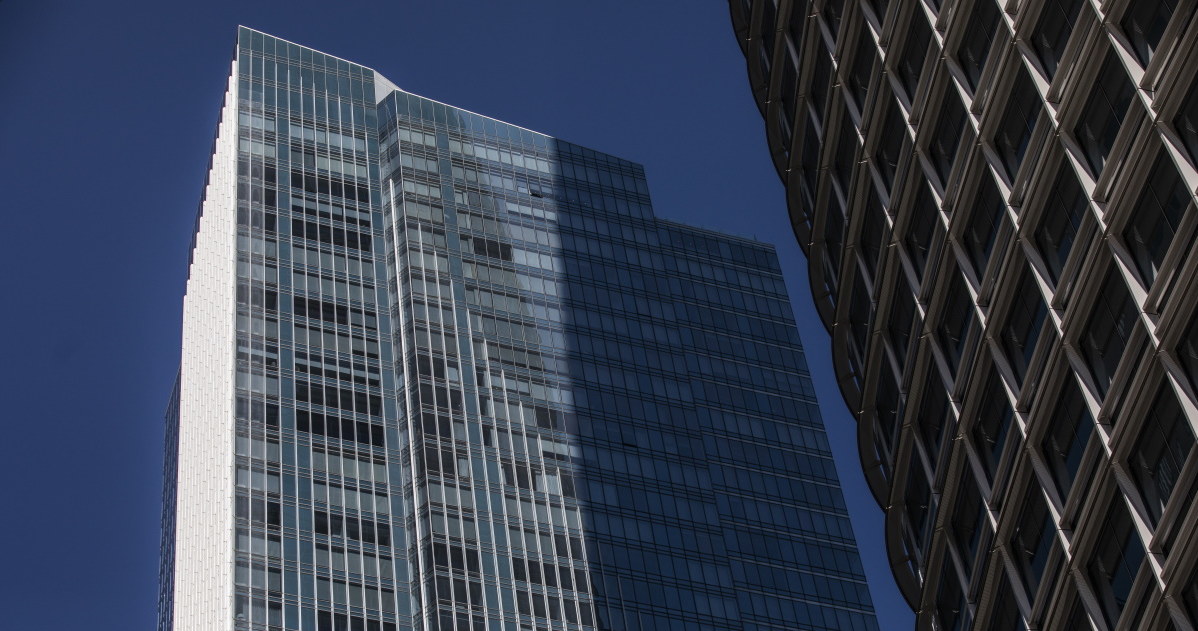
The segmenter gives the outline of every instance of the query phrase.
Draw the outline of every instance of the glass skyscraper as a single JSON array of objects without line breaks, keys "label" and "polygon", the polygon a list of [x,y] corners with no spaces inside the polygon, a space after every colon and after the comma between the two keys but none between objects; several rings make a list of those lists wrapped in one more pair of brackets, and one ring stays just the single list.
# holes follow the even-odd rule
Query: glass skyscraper
[{"label": "glass skyscraper", "polygon": [[589,629],[699,630],[877,629],[871,602],[773,247],[655,218],[640,165],[403,92],[369,68],[241,28],[193,241],[184,310],[182,365],[168,415],[159,629],[286,629],[330,631]]},{"label": "glass skyscraper", "polygon": [[731,0],[729,6],[776,167],[786,182],[792,226],[807,256],[817,307],[832,336],[832,350],[843,397],[857,418],[861,467],[885,516],[890,562],[899,588],[915,612],[919,630],[1167,630],[1198,629],[1198,448],[1198,211],[1198,27],[1194,3],[1163,0]]}]

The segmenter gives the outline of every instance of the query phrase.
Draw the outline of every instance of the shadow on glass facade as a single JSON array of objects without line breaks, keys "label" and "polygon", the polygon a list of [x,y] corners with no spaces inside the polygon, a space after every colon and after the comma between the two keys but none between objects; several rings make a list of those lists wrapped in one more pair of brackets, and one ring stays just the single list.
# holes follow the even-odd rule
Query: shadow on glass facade
[{"label": "shadow on glass facade", "polygon": [[[217,313],[185,326],[181,387],[170,412],[160,628],[300,629],[305,630],[522,629],[878,629],[780,271],[772,246],[655,218],[642,166],[398,90],[372,70],[243,28],[212,170],[217,173],[230,154],[236,185],[218,191],[211,174],[198,226],[184,313]],[[197,408],[228,397],[228,456],[200,440],[218,430]],[[210,526],[181,525],[192,501],[223,491],[229,500],[206,508],[218,516]],[[224,583],[215,569],[199,595],[174,579],[224,563],[233,568]],[[226,385],[205,372],[204,356],[228,354],[233,368]],[[222,255],[237,259],[224,273],[203,262]],[[203,333],[229,318],[230,340]],[[223,295],[203,284],[211,275],[230,285]],[[228,550],[210,543],[222,528],[230,534]],[[214,244],[208,236],[223,230],[236,238]],[[196,556],[206,544],[219,556]]]},{"label": "shadow on glass facade", "polygon": [[875,497],[886,513],[886,535],[894,577],[923,629],[1191,629],[1198,611],[1198,511],[1191,510],[1198,487],[1198,394],[1195,188],[1198,181],[1198,30],[1193,2],[1122,0],[732,0],[729,7],[776,168],[785,182],[794,232],[807,255],[817,308],[832,337],[835,364],[844,399],[857,417],[860,459]]}]

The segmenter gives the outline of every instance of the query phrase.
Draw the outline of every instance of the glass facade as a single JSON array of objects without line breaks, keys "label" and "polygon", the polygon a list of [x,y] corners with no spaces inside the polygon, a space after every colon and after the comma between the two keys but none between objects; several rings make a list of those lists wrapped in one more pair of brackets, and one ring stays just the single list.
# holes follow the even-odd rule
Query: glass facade
[{"label": "glass facade", "polygon": [[[160,628],[346,630],[703,629],[878,629],[775,252],[768,245],[655,218],[642,166],[398,90],[370,69],[243,28],[199,222],[185,304],[184,362],[169,414]],[[226,498],[210,528],[181,524],[206,491]],[[216,567],[201,596],[175,578]],[[225,354],[232,370],[225,384],[203,359]],[[237,257],[224,273],[205,263],[222,255]],[[190,317],[216,304],[217,318]],[[223,440],[215,426],[228,410]]]},{"label": "glass facade", "polygon": [[1193,62],[1195,5],[1171,1],[989,0],[733,0],[728,6],[777,171],[784,179],[791,222],[808,262],[815,304],[829,333],[839,386],[856,420],[862,468],[885,517],[890,566],[920,630],[1165,630],[1194,628],[1194,578],[1198,569],[1198,449],[1198,259],[1194,246],[1198,233],[1198,67]]}]

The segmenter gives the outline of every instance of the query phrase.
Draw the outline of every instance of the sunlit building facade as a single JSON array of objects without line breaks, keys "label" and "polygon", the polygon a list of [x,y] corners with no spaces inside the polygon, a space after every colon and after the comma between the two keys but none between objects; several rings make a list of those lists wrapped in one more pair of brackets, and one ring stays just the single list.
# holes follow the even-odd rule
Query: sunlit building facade
[{"label": "sunlit building facade", "polygon": [[1198,420],[1198,256],[1194,255],[1198,169],[1198,30],[1194,3],[1169,0],[733,0],[729,5],[776,169],[785,182],[793,229],[808,258],[812,295],[832,339],[837,376],[845,400],[857,418],[861,464],[884,512],[891,568],[922,629],[1194,629],[1198,613],[1198,458],[1193,447]]},{"label": "sunlit building facade", "polygon": [[192,249],[184,312],[182,367],[169,414],[159,629],[432,630],[689,630],[878,629],[775,253],[767,244],[657,219],[640,165],[404,92],[370,69],[243,27],[235,53]]}]

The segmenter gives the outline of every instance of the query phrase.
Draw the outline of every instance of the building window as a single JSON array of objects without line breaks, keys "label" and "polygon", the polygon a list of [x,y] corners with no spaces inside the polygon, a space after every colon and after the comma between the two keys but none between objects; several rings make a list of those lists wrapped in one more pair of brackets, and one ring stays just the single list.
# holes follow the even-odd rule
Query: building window
[{"label": "building window", "polygon": [[918,277],[922,279],[924,269],[926,265],[936,226],[939,222],[938,217],[939,210],[929,186],[925,181],[917,185],[919,189],[913,201],[910,211],[911,216],[903,239],[913,263]]},{"label": "building window", "polygon": [[889,241],[889,231],[886,221],[886,217],[881,204],[873,187],[869,185],[860,240],[860,255],[871,279],[875,278],[884,245]]},{"label": "building window", "polygon": [[896,70],[897,75],[910,101],[913,101],[918,85],[922,68],[927,57],[928,47],[931,41],[931,28],[922,11],[917,9],[912,12],[905,42]]},{"label": "building window", "polygon": [[1035,241],[1054,282],[1058,281],[1077,235],[1088,204],[1086,195],[1066,162],[1063,159],[1057,177],[1048,193],[1041,221],[1035,233]]},{"label": "building window", "polygon": [[1071,377],[1067,376],[1060,392],[1055,406],[1048,420],[1048,430],[1041,442],[1042,450],[1062,501],[1068,497],[1073,483],[1077,476],[1085,450],[1094,429],[1094,421],[1075,381]]},{"label": "building window", "polygon": [[907,358],[915,316],[915,307],[914,296],[912,292],[904,290],[904,284],[893,295],[889,318],[887,318],[887,329],[897,362],[899,366],[904,366]]},{"label": "building window", "polygon": [[832,167],[835,180],[845,198],[848,199],[852,177],[856,163],[856,155],[858,147],[857,133],[850,118],[846,115],[841,118],[838,144]]},{"label": "building window", "polygon": [[1178,345],[1176,353],[1192,387],[1198,390],[1198,317],[1192,317],[1191,322]]},{"label": "building window", "polygon": [[943,631],[958,631],[969,628],[965,596],[959,582],[951,561],[942,564],[941,575],[936,604],[936,613],[939,624],[937,628]]},{"label": "building window", "polygon": [[1087,573],[1109,628],[1114,628],[1129,598],[1136,575],[1145,556],[1145,550],[1134,528],[1121,495],[1117,494],[1104,516],[1101,533],[1093,556],[1087,566]]},{"label": "building window", "polygon": [[843,8],[844,0],[825,0],[821,12],[828,25],[834,41],[836,40],[843,13]]},{"label": "building window", "polygon": [[1159,45],[1161,38],[1176,7],[1176,0],[1156,0],[1152,1],[1133,1],[1128,4],[1128,8],[1120,24],[1131,44],[1133,52],[1142,65],[1147,66],[1154,52]]},{"label": "building window", "polygon": [[844,220],[843,209],[838,199],[834,195],[830,197],[834,203],[830,204],[825,212],[826,222],[824,228],[824,236],[825,246],[824,251],[825,267],[824,272],[826,288],[830,295],[835,295],[839,282],[840,264],[844,238]]},{"label": "building window", "polygon": [[868,91],[875,55],[876,45],[868,29],[863,22],[851,69],[847,78],[847,85],[857,107],[858,113],[863,113],[865,109],[865,101]]},{"label": "building window", "polygon": [[982,522],[985,508],[976,485],[971,476],[966,473],[962,477],[957,499],[950,522],[950,528],[956,548],[965,567],[965,575],[971,574],[985,527]]},{"label": "building window", "polygon": [[[884,443],[891,455],[897,445],[899,424],[902,418],[905,400],[899,390],[894,372],[889,362],[883,362],[879,372],[878,385],[874,404],[877,421]],[[893,461],[893,456],[887,459]]]},{"label": "building window", "polygon": [[1100,174],[1129,108],[1135,89],[1122,65],[1114,51],[1108,50],[1106,58],[1096,78],[1089,97],[1073,132],[1083,151],[1090,172],[1096,179]]},{"label": "building window", "polygon": [[1014,180],[1031,139],[1041,107],[1040,95],[1021,66],[1011,89],[1007,107],[996,131],[993,141],[1006,171],[1008,181]]},{"label": "building window", "polygon": [[942,349],[951,374],[956,374],[963,354],[965,344],[973,321],[972,306],[972,299],[960,274],[952,274],[940,320],[935,332],[936,337]]},{"label": "building window", "polygon": [[1085,0],[1047,0],[1031,35],[1031,43],[1048,77],[1053,77]]},{"label": "building window", "polygon": [[787,26],[788,34],[794,47],[796,54],[801,54],[802,44],[804,40],[803,35],[805,21],[808,11],[808,4],[807,0],[795,0],[792,4]]},{"label": "building window", "polygon": [[1055,540],[1054,535],[1055,530],[1051,515],[1038,487],[1032,484],[1028,491],[1015,528],[1010,540],[1012,555],[1027,589],[1030,599],[1034,598],[1044,573]]},{"label": "building window", "polygon": [[1157,157],[1148,177],[1147,185],[1136,191],[1138,202],[1128,223],[1123,232],[1123,238],[1132,256],[1141,279],[1146,287],[1150,287],[1155,279],[1183,216],[1192,204],[1189,188],[1182,180],[1167,154],[1162,150]]},{"label": "building window", "polygon": [[896,99],[887,99],[888,103],[886,116],[885,116],[880,140],[875,151],[874,161],[888,192],[892,189],[900,157],[906,137],[906,121]]},{"label": "building window", "polygon": [[1174,120],[1174,127],[1187,150],[1188,155],[1192,164],[1198,165],[1198,80],[1191,87]]},{"label": "building window", "polygon": [[812,80],[809,93],[809,101],[813,109],[817,122],[822,125],[824,120],[824,115],[828,93],[831,84],[830,80],[831,72],[831,61],[827,52],[821,47],[817,47],[816,58],[814,64]]},{"label": "building window", "polygon": [[764,77],[768,77],[771,66],[777,32],[777,13],[776,0],[773,0],[766,5],[763,11],[760,33],[759,37],[761,42],[760,59],[761,70]]},{"label": "building window", "polygon": [[984,173],[981,177],[972,212],[965,229],[962,239],[964,248],[976,275],[979,279],[983,276],[1005,213],[1006,206],[993,180]]},{"label": "building window", "polygon": [[1181,599],[1191,619],[1198,619],[1198,569],[1196,567],[1189,580],[1182,591]]},{"label": "building window", "polygon": [[1137,320],[1138,310],[1117,270],[1112,268],[1108,273],[1099,293],[1092,312],[1079,341],[1080,350],[1098,390],[1099,397],[1105,397]]},{"label": "building window", "polygon": [[793,59],[787,54],[783,59],[783,66],[781,78],[780,91],[778,97],[788,126],[793,125],[797,112],[797,104],[799,100],[798,89],[798,73]]},{"label": "building window", "polygon": [[976,413],[976,423],[971,431],[990,479],[994,479],[1006,440],[1010,432],[1013,413],[1000,378],[996,370],[991,370]]},{"label": "building window", "polygon": [[869,332],[872,326],[872,318],[874,310],[871,298],[862,275],[857,274],[851,288],[851,295],[848,313],[849,318],[848,353],[849,365],[855,379],[859,380],[863,378],[864,366],[870,337]]},{"label": "building window", "polygon": [[1080,599],[1075,594],[1071,599],[1071,604],[1069,614],[1065,624],[1060,628],[1080,631],[1094,628],[1087,613]]},{"label": "building window", "polygon": [[991,621],[987,628],[991,631],[1025,631],[1026,627],[1022,624],[1022,616],[1015,600],[1010,586],[1004,573],[996,577],[999,582],[998,589],[989,617]]},{"label": "building window", "polygon": [[969,20],[957,51],[957,59],[963,69],[969,88],[976,91],[978,83],[983,72],[999,21],[999,10],[995,0],[976,0],[973,4]]},{"label": "building window", "polygon": [[1165,384],[1161,386],[1154,402],[1145,419],[1144,424],[1129,459],[1128,466],[1153,524],[1158,523],[1176,485],[1183,467],[1195,443],[1195,438],[1186,416],[1169,386]]},{"label": "building window", "polygon": [[[964,133],[966,114],[964,107],[954,91],[950,89],[945,92],[944,98],[928,149],[928,154],[942,186],[946,187],[957,149]],[[987,3],[991,0],[983,0]]]},{"label": "building window", "polygon": [[933,513],[931,509],[932,497],[930,486],[921,462],[916,451],[912,450],[909,462],[906,485],[904,496],[911,541],[914,545],[912,547],[920,551],[921,555],[925,553],[928,540],[930,518]]},{"label": "building window", "polygon": [[[807,118],[801,152],[801,182],[800,192],[803,196],[806,206],[803,210],[804,214],[809,218],[814,211],[818,189],[820,170],[819,160],[821,144],[815,121],[811,116]],[[810,218],[806,223],[810,224]]]},{"label": "building window", "polygon": [[1020,383],[1025,377],[1033,355],[1047,310],[1034,277],[1029,270],[1024,269],[999,340],[1005,355]]},{"label": "building window", "polygon": [[924,386],[924,393],[920,404],[919,413],[916,419],[918,423],[918,432],[928,454],[929,461],[938,462],[942,439],[952,421],[952,415],[949,405],[947,392],[938,379],[931,373]]}]

